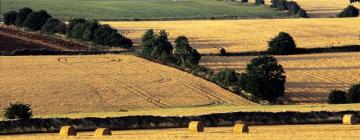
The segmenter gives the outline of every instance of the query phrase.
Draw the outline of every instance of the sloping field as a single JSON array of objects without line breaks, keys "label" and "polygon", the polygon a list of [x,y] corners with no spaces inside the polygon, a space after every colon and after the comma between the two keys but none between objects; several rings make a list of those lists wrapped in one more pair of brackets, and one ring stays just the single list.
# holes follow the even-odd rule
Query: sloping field
[{"label": "sloping field", "polygon": [[201,21],[160,21],[138,22],[105,22],[123,31],[125,35],[129,37],[138,43],[144,31],[151,28],[157,30],[164,29],[168,32],[172,40],[180,35],[184,35],[188,37],[192,46],[196,48],[202,53],[218,53],[220,48],[225,47],[227,52],[259,51],[266,50],[268,41],[275,36],[281,31],[289,32],[294,38],[298,47],[305,48],[311,48],[335,46],[360,44],[358,37],[360,29],[359,28],[360,18],[323,18],[321,19],[269,19],[265,20],[261,19],[251,20],[241,20]]},{"label": "sloping field", "polygon": [[[276,56],[280,64],[284,67],[286,78],[286,91],[285,96],[295,103],[322,103],[326,102],[328,94],[331,90],[336,89],[346,90],[353,84],[360,82],[360,64],[358,60],[360,59],[360,53],[326,53],[322,54],[293,55],[287,56]],[[244,71],[246,66],[253,57],[216,57],[212,56],[210,57],[202,57],[201,65],[215,69],[225,68],[226,67],[233,68],[239,71]]]},{"label": "sloping field", "polygon": [[[82,132],[78,134],[79,135],[71,139],[98,139],[105,140],[120,139],[143,140],[156,140],[160,139],[165,140],[181,140],[185,139],[194,140],[216,140],[220,139],[225,140],[232,140],[236,139],[249,140],[259,139],[270,140],[304,140],[302,139],[313,140],[325,139],[328,140],[355,140],[360,138],[358,134],[358,126],[354,125],[286,125],[280,125],[276,126],[250,126],[249,129],[250,130],[248,134],[234,134],[232,131],[233,127],[213,127],[205,128],[205,133],[191,133],[185,128],[168,129],[148,130],[136,130],[114,131],[112,132],[112,136],[97,137],[93,137],[93,132]],[[8,140],[36,140],[57,139],[61,139],[58,133],[54,133],[46,134],[30,134],[18,135],[0,136],[1,139]]]},{"label": "sloping field", "polygon": [[254,5],[247,4],[243,4],[239,2],[230,2],[211,0],[55,0],[11,0],[1,0],[1,14],[11,10],[17,10],[26,6],[38,10],[43,9],[47,11],[52,15],[58,18],[66,20],[77,17],[77,18],[81,18],[105,20],[155,20],[178,19],[184,19],[201,18],[201,19],[234,17],[245,18],[261,18],[288,17],[288,14],[285,12]]},{"label": "sloping field", "polygon": [[238,105],[248,105],[252,103],[209,82],[182,71],[155,63],[130,55],[100,55],[96,56],[44,56],[0,57],[0,108],[4,108],[12,102],[21,102],[31,104],[35,115],[44,114],[55,114],[97,112],[115,112],[119,111],[164,108],[227,105],[231,104]]},{"label": "sloping field", "polygon": [[1,38],[0,51],[6,52],[10,52],[15,50],[28,49],[41,49],[43,48],[53,50],[62,50],[66,51],[83,50],[87,50],[88,48],[87,46],[77,43],[72,42],[65,40],[56,38],[44,37],[44,36],[37,33],[33,33],[17,30],[19,29],[9,28],[11,27],[0,26],[0,36]]},{"label": "sloping field", "polygon": [[[350,4],[350,0],[291,0],[297,2],[301,7],[301,8],[305,9],[310,17],[334,17]],[[358,8],[360,8],[360,4],[358,3],[351,4]],[[265,0],[265,3],[269,5],[271,5],[271,0]],[[254,0],[248,0],[253,3],[256,1]]]}]

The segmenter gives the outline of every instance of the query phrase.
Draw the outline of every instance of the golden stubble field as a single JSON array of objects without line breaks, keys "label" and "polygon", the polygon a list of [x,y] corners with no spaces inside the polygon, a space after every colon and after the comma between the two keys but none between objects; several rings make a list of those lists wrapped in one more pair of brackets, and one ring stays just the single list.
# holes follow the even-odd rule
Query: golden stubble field
[{"label": "golden stubble field", "polygon": [[[331,90],[336,89],[346,90],[353,84],[360,82],[360,62],[358,61],[360,58],[360,53],[352,53],[334,53],[314,54],[298,55],[280,56],[276,56],[280,64],[284,67],[286,78],[286,91],[285,96],[296,103],[322,103],[326,102],[328,94]],[[242,57],[238,56],[230,57],[216,57],[212,56],[210,57],[202,57],[201,64],[205,66],[216,70],[227,67],[229,68],[233,68],[240,72],[245,70],[246,65],[250,62],[253,57]]]},{"label": "golden stubble field", "polygon": [[164,29],[169,32],[170,38],[172,42],[178,35],[184,35],[188,37],[192,46],[202,53],[218,53],[220,48],[226,48],[227,52],[260,51],[266,50],[267,48],[268,41],[282,31],[287,32],[292,35],[296,42],[298,47],[303,48],[312,48],[360,44],[358,37],[360,33],[360,18],[313,18],[309,19],[261,19],[239,20],[218,20],[214,21],[210,20],[190,21],[160,21],[114,22],[102,22],[108,24],[122,31],[124,35],[129,37],[134,40],[136,45],[140,44],[140,39],[145,30],[149,29],[153,29],[157,30]]},{"label": "golden stubble field", "polygon": [[236,134],[232,133],[232,127],[215,127],[205,128],[205,133],[193,133],[187,132],[186,128],[165,129],[151,130],[135,130],[113,131],[113,136],[97,137],[93,137],[93,132],[82,132],[78,134],[78,136],[70,138],[61,138],[57,133],[41,134],[30,134],[18,135],[0,136],[0,139],[9,140],[40,140],[57,139],[62,140],[66,139],[87,140],[91,139],[110,140],[114,139],[118,140],[122,139],[131,140],[185,140],[232,140],[236,139],[247,140],[253,140],[257,139],[266,140],[335,140],[355,140],[360,139],[359,130],[359,125],[348,126],[339,124],[335,125],[290,125],[268,126],[249,126],[250,132],[247,134]]},{"label": "golden stubble field", "polygon": [[[305,9],[310,17],[334,17],[350,4],[350,0],[291,0],[297,2],[301,7],[301,8]],[[270,5],[271,5],[271,0],[265,0],[265,4]],[[360,4],[358,3],[351,4],[358,8],[360,8]],[[255,0],[249,0],[249,2],[254,3],[255,3]]]},{"label": "golden stubble field", "polygon": [[99,55],[95,56],[16,56],[12,57],[0,56],[0,108],[3,109],[11,102],[21,102],[31,104],[35,115],[48,114],[80,113],[103,112],[114,112],[132,110],[183,107],[227,105],[233,104],[236,105],[248,105],[252,103],[207,81],[176,69],[158,64],[130,55]]}]

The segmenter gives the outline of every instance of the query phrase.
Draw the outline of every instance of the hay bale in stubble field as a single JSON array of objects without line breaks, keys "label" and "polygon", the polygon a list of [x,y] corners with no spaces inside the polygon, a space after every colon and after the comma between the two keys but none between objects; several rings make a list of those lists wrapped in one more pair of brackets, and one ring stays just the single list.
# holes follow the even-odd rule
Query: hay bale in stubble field
[{"label": "hay bale in stubble field", "polygon": [[343,117],[343,124],[346,125],[353,125],[357,123],[357,119],[355,115],[351,114],[345,114]]},{"label": "hay bale in stubble field", "polygon": [[95,137],[104,136],[111,136],[112,134],[111,130],[107,128],[98,128],[97,130],[96,128],[94,135]]},{"label": "hay bale in stubble field", "polygon": [[62,128],[61,126],[60,132],[60,136],[76,136],[77,134],[76,129],[74,127],[70,126],[63,126]]},{"label": "hay bale in stubble field", "polygon": [[233,132],[235,133],[239,133],[237,134],[242,133],[249,133],[249,129],[247,124],[237,123],[234,125]]},{"label": "hay bale in stubble field", "polygon": [[188,130],[189,128],[189,132],[204,132],[204,124],[200,121],[192,121],[189,123]]}]

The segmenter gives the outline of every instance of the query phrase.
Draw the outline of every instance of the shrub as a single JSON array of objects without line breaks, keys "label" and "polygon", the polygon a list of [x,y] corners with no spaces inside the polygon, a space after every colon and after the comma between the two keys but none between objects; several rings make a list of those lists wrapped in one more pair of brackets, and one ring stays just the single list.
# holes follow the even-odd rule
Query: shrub
[{"label": "shrub", "polygon": [[220,50],[220,54],[221,56],[225,56],[226,55],[226,51],[225,48],[221,48]]},{"label": "shrub", "polygon": [[331,104],[342,104],[347,103],[346,93],[345,91],[337,90],[332,90],[329,95],[328,98],[328,103]]},{"label": "shrub", "polygon": [[341,13],[338,14],[338,17],[357,17],[359,14],[359,10],[355,7],[351,5],[348,6],[348,7],[344,9]]},{"label": "shrub", "polygon": [[299,11],[301,9],[299,5],[295,2],[293,1],[289,1],[291,2],[287,2],[287,9],[288,9],[290,14],[292,15],[296,15]]},{"label": "shrub", "polygon": [[297,12],[296,17],[303,18],[308,18],[308,14],[307,13],[305,10],[300,8],[301,9]]},{"label": "shrub", "polygon": [[23,23],[29,14],[33,13],[33,10],[31,8],[25,7],[21,9],[20,8],[16,16],[16,18],[15,25],[21,27],[23,26]]},{"label": "shrub", "polygon": [[94,40],[94,35],[95,31],[99,28],[100,25],[99,24],[96,20],[93,20],[85,22],[82,29],[83,29],[82,34],[82,39],[86,41],[90,41]]},{"label": "shrub", "polygon": [[61,31],[65,29],[61,29],[65,27],[60,27],[63,25],[58,25],[63,23],[59,20],[54,18],[49,18],[42,27],[41,30],[43,32],[51,34],[60,33],[64,31]]},{"label": "shrub", "polygon": [[280,10],[287,10],[287,1],[285,0],[277,0],[277,2],[276,6],[277,4],[276,8]]},{"label": "shrub", "polygon": [[10,11],[8,12],[3,15],[4,23],[6,25],[14,25],[15,24],[17,12],[15,11]]},{"label": "shrub", "polygon": [[151,29],[147,30],[142,36],[142,46],[144,47],[142,53],[144,57],[148,58],[150,57],[156,42],[156,37],[153,30]]},{"label": "shrub", "polygon": [[278,0],[271,0],[271,4],[270,7],[273,8],[277,8]]},{"label": "shrub", "polygon": [[84,19],[79,18],[75,18],[75,19],[70,20],[68,26],[67,25],[67,30],[66,35],[71,38],[78,39],[82,39],[83,35],[83,34],[85,27],[86,20]]},{"label": "shrub", "polygon": [[280,32],[277,36],[270,41],[269,40],[268,47],[268,51],[273,54],[290,54],[295,52],[296,50],[296,45],[293,39],[289,34],[284,32]]},{"label": "shrub", "polygon": [[153,49],[151,53],[151,57],[155,59],[160,59],[161,56],[164,55],[172,54],[173,49],[172,45],[168,40],[168,34],[165,30],[161,30],[158,35],[155,36],[155,39],[153,43]]},{"label": "shrub", "polygon": [[354,84],[356,85],[352,85],[348,91],[347,98],[348,102],[351,103],[360,103],[360,84]]},{"label": "shrub", "polygon": [[5,118],[10,119],[29,119],[33,116],[32,115],[31,105],[27,104],[17,103],[13,104],[9,104],[11,105],[5,109],[4,114]]},{"label": "shrub", "polygon": [[258,5],[264,5],[265,3],[265,1],[263,0],[255,0],[255,4]]},{"label": "shrub", "polygon": [[240,74],[240,81],[239,79],[240,87],[243,89],[247,92],[251,93],[254,97],[261,99],[265,99],[271,101],[275,101],[277,97],[283,96],[285,90],[285,86],[286,76],[285,77],[284,72],[283,68],[274,57],[270,56],[260,56],[258,57],[253,59],[250,64],[247,65],[245,73]]},{"label": "shrub", "polygon": [[185,67],[196,65],[198,64],[201,57],[201,56],[197,51],[197,50],[192,48],[189,43],[188,38],[184,36],[180,36],[175,39],[175,49],[174,54],[177,59],[178,59],[180,64]]},{"label": "shrub", "polygon": [[40,30],[43,25],[44,25],[47,20],[47,19],[51,17],[46,11],[42,10],[41,10],[37,12],[34,12],[28,15],[26,19],[24,21],[23,26],[34,31]]},{"label": "shrub", "polygon": [[218,73],[214,75],[213,80],[214,81],[224,86],[229,86],[236,85],[236,84],[238,81],[237,73],[232,69],[231,69],[225,68],[227,69],[221,69]]}]

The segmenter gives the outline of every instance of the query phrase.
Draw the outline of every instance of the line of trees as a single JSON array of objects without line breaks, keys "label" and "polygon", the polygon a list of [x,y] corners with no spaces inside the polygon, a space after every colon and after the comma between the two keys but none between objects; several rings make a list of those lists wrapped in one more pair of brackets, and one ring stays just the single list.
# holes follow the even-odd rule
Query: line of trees
[{"label": "line of trees", "polygon": [[350,0],[350,3],[354,3],[359,2],[360,4],[360,0]]},{"label": "line of trees", "polygon": [[160,30],[160,32],[159,33],[155,33],[153,29],[150,29],[145,32],[142,37],[142,44],[143,48],[142,52],[142,56],[148,59],[159,61],[162,63],[169,64],[169,63],[186,68],[192,68],[196,66],[201,58],[201,56],[197,51],[197,50],[192,48],[187,37],[183,36],[180,36],[175,39],[175,46],[174,48],[168,39],[168,33],[164,30]]},{"label": "line of trees", "polygon": [[58,19],[54,18],[45,11],[43,10],[37,11],[33,11],[31,8],[25,7],[16,11],[9,11],[3,15],[5,25],[11,25],[28,29],[32,31],[39,31],[45,34],[55,34],[57,33],[66,35],[67,37],[80,40],[93,42],[93,43],[105,46],[125,48],[131,48],[133,45],[132,41],[128,38],[125,37],[115,29],[107,25],[103,25],[99,24],[96,20],[88,20],[77,18],[70,20],[68,25]]},{"label": "line of trees", "polygon": [[273,8],[277,8],[279,10],[288,10],[288,12],[292,15],[297,16],[295,17],[308,18],[307,12],[299,6],[296,2],[292,1],[282,0],[271,0],[271,6],[269,7]]}]

